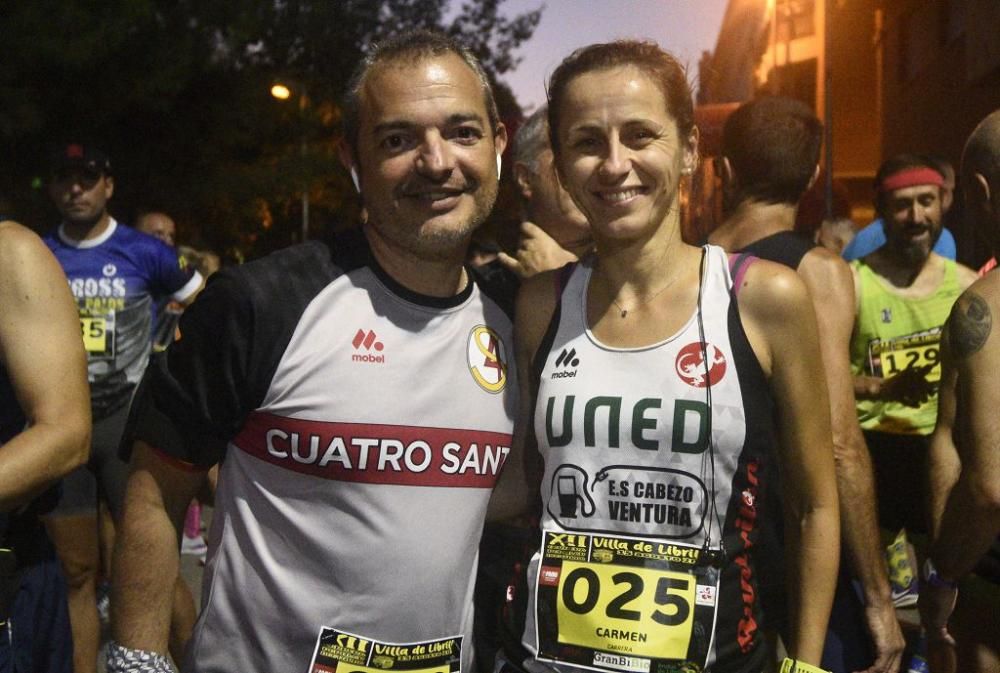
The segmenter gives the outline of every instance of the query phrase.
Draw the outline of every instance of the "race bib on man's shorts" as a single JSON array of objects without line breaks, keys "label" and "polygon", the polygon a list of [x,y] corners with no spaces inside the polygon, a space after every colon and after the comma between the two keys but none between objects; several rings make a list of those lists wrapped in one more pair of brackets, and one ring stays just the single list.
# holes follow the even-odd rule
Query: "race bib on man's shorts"
[{"label": "race bib on man's shorts", "polygon": [[435,640],[407,643],[390,643],[367,638],[329,627],[322,627],[309,669],[310,673],[384,673],[396,671],[410,673],[460,673],[462,635]]}]

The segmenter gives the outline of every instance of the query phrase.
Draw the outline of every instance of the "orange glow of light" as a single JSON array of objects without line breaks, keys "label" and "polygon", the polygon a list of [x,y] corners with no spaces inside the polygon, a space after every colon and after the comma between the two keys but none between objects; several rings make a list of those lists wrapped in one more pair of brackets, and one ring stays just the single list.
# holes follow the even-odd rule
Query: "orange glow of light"
[{"label": "orange glow of light", "polygon": [[277,83],[270,88],[270,94],[275,98],[281,100],[286,100],[291,96],[291,92],[289,88],[283,84]]}]

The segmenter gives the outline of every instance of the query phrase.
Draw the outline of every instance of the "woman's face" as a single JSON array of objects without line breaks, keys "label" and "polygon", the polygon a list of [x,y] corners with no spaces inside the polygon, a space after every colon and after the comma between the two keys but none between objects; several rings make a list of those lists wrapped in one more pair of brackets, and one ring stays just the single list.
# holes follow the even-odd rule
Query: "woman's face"
[{"label": "woman's face", "polygon": [[558,169],[568,191],[590,222],[596,237],[629,239],[639,234],[649,234],[663,224],[678,206],[677,190],[682,172],[695,164],[698,132],[694,128],[687,138],[680,138],[675,118],[669,111],[661,89],[637,67],[626,66],[586,73],[575,78],[567,86],[560,112]]}]

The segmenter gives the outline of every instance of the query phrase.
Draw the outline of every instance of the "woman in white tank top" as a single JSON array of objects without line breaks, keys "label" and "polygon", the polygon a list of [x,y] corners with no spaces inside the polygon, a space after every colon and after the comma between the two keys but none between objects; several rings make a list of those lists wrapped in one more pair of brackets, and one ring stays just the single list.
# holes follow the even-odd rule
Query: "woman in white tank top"
[{"label": "woman in white tank top", "polygon": [[685,74],[674,58],[651,43],[624,41],[582,48],[563,61],[549,82],[549,124],[558,177],[591,223],[597,252],[572,267],[529,279],[522,288],[515,322],[524,405],[519,433],[536,446],[544,462],[533,478],[542,500],[540,542],[511,600],[518,643],[505,647],[506,665],[517,671],[760,671],[766,658],[754,564],[759,498],[766,497],[763,463],[775,459],[784,474],[792,623],[791,670],[808,671],[819,663],[838,560],[838,514],[828,407],[812,306],[795,273],[771,263],[729,259],[720,248],[688,246],[680,237],[680,184],[697,166],[698,135]]}]

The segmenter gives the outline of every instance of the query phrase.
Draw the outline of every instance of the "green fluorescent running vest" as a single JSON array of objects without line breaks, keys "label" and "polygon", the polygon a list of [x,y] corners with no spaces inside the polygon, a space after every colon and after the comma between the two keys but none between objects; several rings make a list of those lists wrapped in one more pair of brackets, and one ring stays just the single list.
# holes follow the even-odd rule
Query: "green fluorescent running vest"
[{"label": "green fluorescent running vest", "polygon": [[[881,377],[891,377],[912,366],[935,364],[926,377],[937,384],[941,374],[939,354],[941,332],[953,304],[961,293],[954,261],[945,259],[944,279],[934,293],[922,299],[903,298],[889,289],[888,283],[861,260],[851,262],[860,277],[860,305],[851,344],[851,365],[853,374]],[[936,393],[918,407],[908,407],[898,402],[874,400],[856,400],[857,411],[862,430],[897,434],[929,435],[933,430],[936,420],[938,398]]]}]

